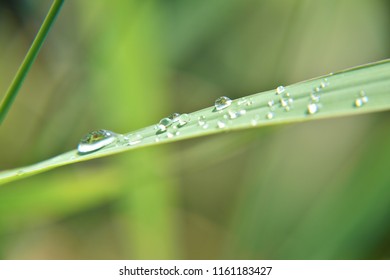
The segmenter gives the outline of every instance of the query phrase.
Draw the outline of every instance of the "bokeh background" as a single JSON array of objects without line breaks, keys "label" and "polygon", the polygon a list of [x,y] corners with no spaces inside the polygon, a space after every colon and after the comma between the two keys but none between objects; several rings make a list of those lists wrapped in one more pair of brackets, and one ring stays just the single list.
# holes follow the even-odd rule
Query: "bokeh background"
[{"label": "bokeh background", "polygon": [[[0,187],[0,259],[390,259],[390,145],[389,112],[366,115],[255,129],[206,137],[132,151],[118,155],[68,166],[5,185]],[[75,148],[80,138],[89,131],[102,128],[124,133],[153,124],[173,112],[190,112],[209,106],[221,95],[236,98],[300,81],[346,68],[387,58],[390,53],[390,2],[383,0],[178,0],[156,1],[147,0],[87,1],[67,0],[7,118],[0,128],[0,170],[31,164]],[[4,94],[49,8],[51,1],[0,0],[0,98]]]}]

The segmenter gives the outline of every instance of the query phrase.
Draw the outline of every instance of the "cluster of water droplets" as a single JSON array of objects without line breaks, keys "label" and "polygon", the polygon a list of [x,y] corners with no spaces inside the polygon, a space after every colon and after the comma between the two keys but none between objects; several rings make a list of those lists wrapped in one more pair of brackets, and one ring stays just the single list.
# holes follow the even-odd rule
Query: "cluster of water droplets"
[{"label": "cluster of water droplets", "polygon": [[321,96],[323,93],[323,89],[329,86],[329,82],[328,82],[327,78],[326,78],[322,80],[318,86],[314,87],[309,96],[309,103],[307,106],[307,114],[312,115],[317,113],[321,107],[322,106],[320,102],[321,98]]},{"label": "cluster of water droplets", "polygon": [[[167,137],[170,138],[180,135],[180,129],[188,123],[190,122],[191,118],[192,117],[188,114],[184,113],[185,114],[174,113],[169,116],[160,120],[160,122],[154,127],[157,131],[157,135],[161,134],[165,132]],[[160,137],[157,136],[156,141],[156,142],[160,141]]]},{"label": "cluster of water droplets", "polygon": [[355,107],[357,108],[361,107],[367,103],[368,101],[368,97],[366,95],[365,90],[364,92],[363,90],[359,92],[359,97],[355,99],[354,104]]}]

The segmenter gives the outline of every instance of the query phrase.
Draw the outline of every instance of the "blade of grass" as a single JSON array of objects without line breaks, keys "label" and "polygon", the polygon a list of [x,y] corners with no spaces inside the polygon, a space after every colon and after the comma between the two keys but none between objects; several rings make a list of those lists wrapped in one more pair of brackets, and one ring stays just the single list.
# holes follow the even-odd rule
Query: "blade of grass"
[{"label": "blade of grass", "polygon": [[[132,132],[125,134],[123,139],[129,138],[134,142],[123,140],[92,153],[81,155],[75,150],[65,153],[44,161],[22,168],[5,171],[0,173],[0,184],[12,181],[49,170],[60,166],[88,160],[118,153],[137,148],[202,136],[229,131],[269,125],[289,123],[359,114],[386,110],[390,110],[390,59],[350,69],[318,78],[287,86],[282,93],[278,94],[273,90],[252,95],[233,101],[231,106],[223,110],[217,111],[211,107],[189,114],[191,120],[185,125],[175,130],[169,128],[167,132],[161,133],[157,132],[154,125]],[[369,100],[360,104],[356,102],[363,96]],[[312,109],[309,104],[315,104],[316,112],[311,114]],[[268,114],[272,112],[272,117]]]},{"label": "blade of grass", "polygon": [[50,30],[63,4],[64,0],[55,0],[52,5],[45,19],[23,61],[5,95],[0,105],[0,125],[4,120],[14,101],[22,85],[24,80],[28,73],[38,54],[40,49],[44,42],[46,37]]}]

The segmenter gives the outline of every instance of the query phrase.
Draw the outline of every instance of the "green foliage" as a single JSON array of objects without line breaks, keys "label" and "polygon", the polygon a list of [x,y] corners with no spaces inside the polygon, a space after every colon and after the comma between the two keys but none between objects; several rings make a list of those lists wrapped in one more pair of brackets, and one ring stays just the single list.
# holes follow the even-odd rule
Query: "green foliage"
[{"label": "green foliage", "polygon": [[230,106],[221,110],[211,107],[189,114],[189,122],[183,125],[178,124],[169,126],[166,131],[160,131],[153,125],[149,127],[132,132],[126,133],[123,137],[128,140],[121,139],[102,149],[86,154],[81,154],[74,150],[37,164],[0,173],[0,184],[52,169],[56,167],[131,150],[137,148],[228,131],[275,124],[289,123],[317,119],[359,114],[390,109],[390,59],[380,62],[344,71],[282,88],[280,93],[276,90],[260,93],[235,100]]},{"label": "green foliage", "polygon": [[[0,188],[0,257],[6,259],[293,259],[389,259],[390,251],[387,240],[390,232],[389,215],[389,174],[387,170],[389,154],[388,103],[388,61],[327,77],[325,73],[388,58],[388,4],[382,1],[273,1],[269,0],[157,1],[134,1],[101,2],[68,1],[29,74],[1,130],[0,145],[0,169],[10,176],[8,183]],[[5,92],[35,32],[26,27],[19,28],[9,13],[0,15],[0,92]],[[144,141],[136,145],[104,148],[97,152],[81,156],[72,151],[75,160],[86,161],[30,176],[55,166],[54,162],[35,163],[48,158],[63,163],[64,152],[75,149],[81,137],[91,131],[104,128],[117,132],[135,131],[143,127]],[[209,128],[199,130],[197,115],[172,138],[160,133],[160,143],[145,143],[156,139],[154,123],[176,111],[207,115]],[[212,111],[213,100],[224,95],[236,101],[252,92],[263,92],[252,96],[252,106],[243,105],[247,113],[230,120],[223,117],[235,104],[220,113]],[[321,89],[318,114],[309,115],[307,111],[311,93],[326,77],[329,85]],[[289,112],[283,109],[274,88],[284,84],[294,100]],[[31,2],[27,9],[31,15],[27,25],[44,17],[45,10],[40,3]],[[273,98],[275,102],[273,119],[267,119],[268,101]],[[363,89],[369,101],[359,108],[354,101],[360,98]],[[223,119],[227,125],[225,129],[217,129],[217,121]],[[14,176],[21,166],[27,166],[25,174]],[[116,152],[116,156],[88,159]],[[316,76],[321,78],[294,84]]]}]

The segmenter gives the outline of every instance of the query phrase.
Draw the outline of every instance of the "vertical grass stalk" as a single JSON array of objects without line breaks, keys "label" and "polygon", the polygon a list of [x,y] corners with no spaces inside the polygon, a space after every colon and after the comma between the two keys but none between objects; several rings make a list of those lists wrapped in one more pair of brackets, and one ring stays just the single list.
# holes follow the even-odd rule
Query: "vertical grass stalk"
[{"label": "vertical grass stalk", "polygon": [[54,0],[54,1],[35,38],[23,61],[16,74],[3,99],[0,105],[0,126],[3,121],[5,117],[12,105],[24,80],[28,73],[30,68],[34,62],[38,54],[40,49],[44,42],[46,37],[50,30],[63,4],[64,0]]}]

